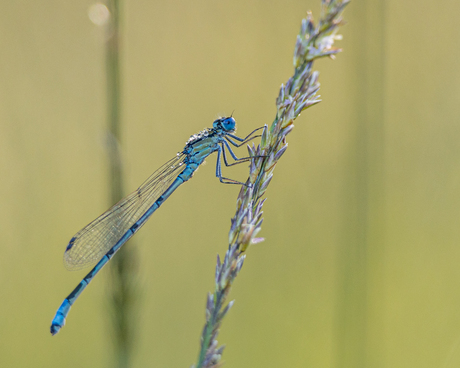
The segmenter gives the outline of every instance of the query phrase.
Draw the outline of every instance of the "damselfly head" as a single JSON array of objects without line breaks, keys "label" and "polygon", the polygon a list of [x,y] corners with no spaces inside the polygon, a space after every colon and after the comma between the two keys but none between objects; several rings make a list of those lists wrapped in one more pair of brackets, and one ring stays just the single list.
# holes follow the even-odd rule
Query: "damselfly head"
[{"label": "damselfly head", "polygon": [[236,122],[234,118],[232,117],[224,117],[226,118],[221,118],[214,121],[213,126],[214,129],[222,129],[226,132],[234,132],[236,129]]}]

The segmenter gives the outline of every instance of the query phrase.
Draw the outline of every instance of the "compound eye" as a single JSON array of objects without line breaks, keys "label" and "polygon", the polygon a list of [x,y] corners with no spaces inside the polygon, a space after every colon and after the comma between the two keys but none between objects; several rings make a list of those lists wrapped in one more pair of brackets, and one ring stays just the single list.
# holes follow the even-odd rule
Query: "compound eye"
[{"label": "compound eye", "polygon": [[232,117],[231,117],[224,119],[222,122],[223,128],[227,131],[233,131],[235,130],[236,122],[234,118]]}]

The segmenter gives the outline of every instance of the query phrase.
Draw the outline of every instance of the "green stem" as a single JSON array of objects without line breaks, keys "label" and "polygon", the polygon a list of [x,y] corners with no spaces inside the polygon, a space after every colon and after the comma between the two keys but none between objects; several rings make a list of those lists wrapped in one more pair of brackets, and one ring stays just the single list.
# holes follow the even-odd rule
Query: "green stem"
[{"label": "green stem", "polygon": [[[110,206],[118,201],[124,196],[122,162],[120,149],[121,133],[121,119],[120,108],[121,104],[120,67],[120,0],[108,0],[107,4],[111,17],[106,29],[106,70],[107,92],[108,146]],[[134,249],[125,245],[111,261],[112,280],[111,285],[111,308],[113,312],[112,323],[115,360],[117,367],[126,368],[130,366],[133,345],[134,325],[132,319],[135,294],[133,284],[136,272],[135,266],[136,262],[136,256]]]},{"label": "green stem", "polygon": [[118,146],[120,141],[121,122],[120,121],[120,77],[119,54],[119,0],[110,0],[109,4],[109,9],[111,16],[111,21],[107,28],[106,59],[106,69],[108,121],[108,128],[110,137],[109,152],[110,178],[109,187],[110,185],[110,200],[111,204],[116,203],[123,195],[122,172],[120,157]]}]

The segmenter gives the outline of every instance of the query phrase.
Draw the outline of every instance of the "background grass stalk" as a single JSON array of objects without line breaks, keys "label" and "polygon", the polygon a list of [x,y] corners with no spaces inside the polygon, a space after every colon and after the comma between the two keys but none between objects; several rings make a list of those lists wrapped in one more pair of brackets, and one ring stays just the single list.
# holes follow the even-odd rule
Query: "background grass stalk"
[{"label": "background grass stalk", "polygon": [[276,117],[270,127],[265,126],[260,143],[256,148],[254,144],[248,150],[250,156],[264,156],[252,160],[246,186],[242,186],[237,200],[236,213],[232,219],[229,234],[229,247],[222,264],[218,255],[215,276],[215,292],[208,294],[206,309],[206,320],[201,339],[201,347],[196,368],[214,368],[220,366],[224,346],[218,347],[217,337],[222,320],[233,304],[231,301],[224,307],[232,283],[241,269],[249,245],[264,240],[256,237],[262,226],[262,209],[265,199],[262,198],[273,176],[275,166],[287,148],[286,136],[294,129],[293,123],[303,110],[320,102],[318,93],[319,87],[318,72],[312,70],[313,61],[326,56],[332,57],[342,50],[333,47],[334,41],[342,38],[337,33],[338,27],[344,24],[341,15],[349,0],[322,0],[321,14],[318,26],[314,24],[312,15],[309,11],[303,20],[294,51],[294,74],[286,83],[281,85],[278,97],[276,101],[277,109]]},{"label": "background grass stalk", "polygon": [[[120,0],[109,0],[107,4],[110,15],[109,21],[106,26],[106,65],[108,128],[109,189],[110,195],[109,200],[111,205],[118,202],[124,195],[122,159],[120,150],[121,132],[120,97],[121,93],[120,78]],[[136,273],[136,255],[134,247],[124,246],[113,259],[110,263],[112,273],[110,292],[111,311],[113,332],[112,336],[115,365],[121,368],[129,367],[132,353],[135,327],[134,314],[134,303],[136,292],[134,285]]]}]

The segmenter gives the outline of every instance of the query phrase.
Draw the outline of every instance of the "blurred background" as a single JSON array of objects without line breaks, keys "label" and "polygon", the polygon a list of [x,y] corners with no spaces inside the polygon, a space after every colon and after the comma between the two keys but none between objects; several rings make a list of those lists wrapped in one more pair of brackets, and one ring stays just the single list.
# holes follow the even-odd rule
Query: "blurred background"
[{"label": "blurred background", "polygon": [[[289,140],[289,148],[277,168],[267,194],[262,243],[252,246],[230,296],[237,301],[224,322],[218,341],[227,345],[223,358],[227,367],[460,367],[460,83],[459,1],[376,1],[352,2],[345,12],[344,40],[337,45],[345,50],[335,61],[324,59],[314,65],[320,73],[322,103],[302,113]],[[0,227],[0,367],[115,367],[110,299],[111,273],[106,267],[72,308],[65,328],[53,338],[48,329],[57,307],[87,272],[68,272],[61,263],[65,246],[75,233],[109,207],[105,32],[89,16],[93,0],[67,2],[47,0],[38,2],[3,2],[0,6]],[[301,20],[310,8],[318,20],[320,0],[226,1],[178,1],[124,1],[120,5],[121,153],[126,191],[135,190],[153,171],[181,150],[190,135],[210,126],[217,116],[235,114],[241,136],[273,120],[279,85],[291,77],[293,49]],[[135,237],[132,247],[136,258],[133,367],[189,367],[197,359],[207,291],[212,290],[216,253],[223,255],[227,247],[227,235],[239,187],[221,185],[215,177],[215,158],[211,157],[192,180],[178,190]],[[225,169],[226,177],[246,179],[246,166]]]}]

